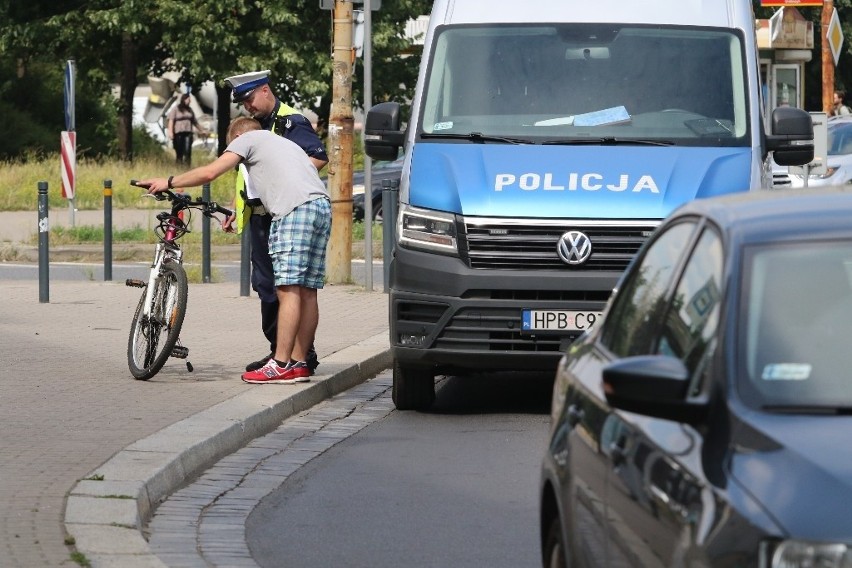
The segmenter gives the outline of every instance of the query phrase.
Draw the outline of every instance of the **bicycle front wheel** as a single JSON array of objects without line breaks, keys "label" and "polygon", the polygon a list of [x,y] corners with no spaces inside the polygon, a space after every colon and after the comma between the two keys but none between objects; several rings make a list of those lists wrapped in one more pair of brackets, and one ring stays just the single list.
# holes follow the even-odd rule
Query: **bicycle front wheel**
[{"label": "bicycle front wheel", "polygon": [[186,311],[188,295],[188,287],[186,273],[181,265],[173,262],[168,262],[163,265],[160,276],[151,284],[155,287],[152,292],[148,315],[145,314],[145,302],[147,294],[143,293],[132,320],[127,352],[129,368],[133,377],[139,380],[148,380],[161,370],[177,342]]}]

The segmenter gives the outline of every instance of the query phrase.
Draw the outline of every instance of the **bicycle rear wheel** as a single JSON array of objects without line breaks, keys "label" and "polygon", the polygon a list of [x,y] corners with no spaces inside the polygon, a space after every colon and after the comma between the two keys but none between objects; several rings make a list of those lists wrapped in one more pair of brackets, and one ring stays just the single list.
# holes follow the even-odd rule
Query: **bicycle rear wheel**
[{"label": "bicycle rear wheel", "polygon": [[160,276],[154,283],[155,288],[151,295],[150,316],[145,316],[144,311],[146,293],[142,295],[132,321],[127,352],[129,368],[133,377],[139,380],[148,380],[159,372],[171,354],[178,339],[185,315],[188,296],[188,287],[186,273],[181,265],[173,262],[168,262],[163,265]]}]

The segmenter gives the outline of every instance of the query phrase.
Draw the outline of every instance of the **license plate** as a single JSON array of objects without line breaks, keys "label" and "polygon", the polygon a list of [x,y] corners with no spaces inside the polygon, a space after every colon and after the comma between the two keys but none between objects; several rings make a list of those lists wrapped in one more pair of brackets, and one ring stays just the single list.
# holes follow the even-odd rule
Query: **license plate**
[{"label": "license plate", "polygon": [[602,312],[563,310],[526,310],[522,311],[522,327],[521,331],[526,332],[546,331],[561,332],[583,332],[589,330],[602,316]]}]

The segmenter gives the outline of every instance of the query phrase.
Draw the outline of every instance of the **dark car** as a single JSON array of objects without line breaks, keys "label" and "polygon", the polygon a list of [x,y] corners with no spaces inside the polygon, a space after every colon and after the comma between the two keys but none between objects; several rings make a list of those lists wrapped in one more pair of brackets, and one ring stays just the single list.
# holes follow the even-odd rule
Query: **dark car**
[{"label": "dark car", "polygon": [[[372,216],[375,221],[381,221],[383,210],[383,189],[387,181],[397,188],[401,178],[404,156],[400,155],[395,161],[374,161],[371,168],[372,184]],[[364,187],[365,177],[365,171],[353,172],[353,219],[362,221],[365,217]]]},{"label": "dark car", "polygon": [[695,201],[677,210],[652,234],[620,280],[601,321],[569,348],[559,364],[553,391],[551,435],[542,465],[540,515],[543,566],[852,566],[852,460],[849,449],[852,432],[852,189],[767,191]]}]

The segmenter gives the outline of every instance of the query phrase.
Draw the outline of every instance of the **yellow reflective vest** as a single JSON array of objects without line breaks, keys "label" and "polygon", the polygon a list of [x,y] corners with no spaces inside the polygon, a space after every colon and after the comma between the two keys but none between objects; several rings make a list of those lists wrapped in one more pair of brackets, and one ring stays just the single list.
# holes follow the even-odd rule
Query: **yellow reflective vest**
[{"label": "yellow reflective vest", "polygon": [[[235,187],[234,209],[236,213],[236,230],[237,234],[241,234],[244,227],[248,225],[251,212],[251,208],[246,205],[245,179],[240,171],[238,170]],[[283,103],[280,103],[276,116],[281,117],[294,114],[299,114],[297,110]],[[275,126],[278,122],[273,119],[270,130],[275,132]]]}]

